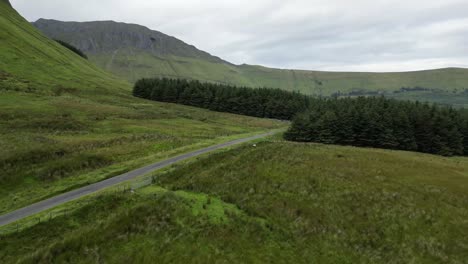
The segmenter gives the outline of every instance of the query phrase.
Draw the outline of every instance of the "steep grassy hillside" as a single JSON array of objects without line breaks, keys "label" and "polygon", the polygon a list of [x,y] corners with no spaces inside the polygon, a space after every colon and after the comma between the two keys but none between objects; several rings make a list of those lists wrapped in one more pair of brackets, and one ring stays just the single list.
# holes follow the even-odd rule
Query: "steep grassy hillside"
[{"label": "steep grassy hillside", "polygon": [[3,2],[10,6],[12,5],[10,3],[9,0],[1,0],[0,2]]},{"label": "steep grassy hillside", "polygon": [[[143,77],[176,77],[231,84],[259,87],[264,86],[289,90],[295,90],[309,94],[327,96],[336,94],[341,95],[352,95],[383,94],[400,99],[409,99],[426,100],[463,106],[468,104],[468,69],[453,68],[414,72],[392,73],[375,73],[329,72],[274,69],[258,66],[244,65],[236,66],[199,50],[179,40],[141,26],[108,21],[79,23],[75,22],[64,22],[41,19],[33,24],[49,36],[69,42],[86,52],[94,63],[132,82]],[[404,87],[409,89],[400,90]]]},{"label": "steep grassy hillside", "polygon": [[256,148],[250,145],[213,155],[155,176],[157,184],[139,190],[134,194],[108,193],[77,206],[74,212],[37,225],[15,234],[6,235],[0,242],[0,256],[6,264],[12,262],[27,263],[71,262],[76,263],[104,262],[115,263],[137,262],[143,263],[298,263],[464,263],[468,257],[468,225],[466,221],[468,196],[468,160],[464,158],[448,158],[414,153],[269,141],[259,143]]},{"label": "steep grassy hillside", "polygon": [[131,97],[131,85],[100,69],[79,56],[44,36],[25,20],[5,2],[1,0],[0,8],[0,214],[70,189],[107,178],[133,168],[184,152],[241,135],[265,130],[283,125],[278,122],[217,113],[188,107],[155,103]]},{"label": "steep grassy hillside", "polygon": [[36,30],[5,2],[0,2],[0,52],[1,56],[0,65],[0,90],[15,90],[45,94],[52,94],[60,90],[73,90],[78,89],[82,91],[104,93],[111,89],[117,92],[128,88],[128,83],[117,78],[65,49],[59,44],[49,39]]}]

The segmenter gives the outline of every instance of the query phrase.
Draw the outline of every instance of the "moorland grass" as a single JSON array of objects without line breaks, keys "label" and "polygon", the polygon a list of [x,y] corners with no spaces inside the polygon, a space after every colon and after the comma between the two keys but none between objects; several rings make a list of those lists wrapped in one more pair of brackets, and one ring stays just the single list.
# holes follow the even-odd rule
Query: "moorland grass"
[{"label": "moorland grass", "polygon": [[157,185],[146,187],[133,194],[107,194],[66,217],[61,217],[3,237],[0,254],[6,262],[15,261],[30,263],[58,261],[86,262],[101,261],[123,263],[127,261],[171,263],[253,262],[286,263],[463,263],[468,257],[466,248],[468,233],[467,218],[468,163],[466,158],[449,158],[408,152],[283,142],[277,138],[261,142],[254,147],[250,144],[224,151],[154,175]]},{"label": "moorland grass", "polygon": [[200,109],[169,104],[162,104],[141,100],[127,99],[131,102],[122,102],[118,101],[103,103],[99,101],[67,95],[55,97],[31,97],[24,94],[6,92],[0,94],[0,106],[4,118],[0,120],[0,169],[1,173],[0,180],[0,214],[74,188],[101,180],[135,168],[202,147],[259,132],[283,126],[280,122],[212,112]]}]

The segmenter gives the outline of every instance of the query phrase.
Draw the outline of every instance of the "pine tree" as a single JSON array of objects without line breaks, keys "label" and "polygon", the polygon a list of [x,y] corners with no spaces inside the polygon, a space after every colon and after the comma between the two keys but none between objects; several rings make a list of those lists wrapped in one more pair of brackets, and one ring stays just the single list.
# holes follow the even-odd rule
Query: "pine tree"
[{"label": "pine tree", "polygon": [[399,109],[395,109],[392,113],[394,117],[392,123],[393,131],[395,139],[397,143],[398,148],[404,150],[416,150],[417,146],[416,141],[414,135],[414,128],[411,124],[408,117],[408,113],[403,111],[400,107]]},{"label": "pine tree", "polygon": [[290,140],[302,142],[309,142],[313,141],[312,132],[310,129],[310,117],[309,113],[300,113],[295,117],[294,121],[287,131],[285,132],[284,137],[286,140]]},{"label": "pine tree", "polygon": [[318,130],[317,137],[319,142],[327,144],[334,144],[339,141],[338,140],[338,119],[336,115],[333,111],[327,111],[318,119],[316,125],[317,123]]},{"label": "pine tree", "polygon": [[380,146],[384,148],[393,149],[397,149],[402,144],[399,144],[399,138],[398,133],[394,129],[394,123],[392,114],[394,114],[390,111],[386,111],[386,112],[382,114],[383,131],[382,132],[379,141],[380,139]]}]

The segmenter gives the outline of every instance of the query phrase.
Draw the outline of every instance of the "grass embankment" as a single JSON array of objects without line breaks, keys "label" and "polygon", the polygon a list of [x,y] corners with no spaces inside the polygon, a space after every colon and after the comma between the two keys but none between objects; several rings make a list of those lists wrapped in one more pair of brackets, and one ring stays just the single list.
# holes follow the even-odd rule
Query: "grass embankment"
[{"label": "grass embankment", "polygon": [[250,262],[295,263],[462,263],[467,259],[468,215],[468,160],[464,158],[449,158],[406,152],[281,142],[260,142],[255,148],[249,145],[206,157],[164,173],[157,173],[158,185],[140,189],[134,195],[108,194],[71,214],[7,236],[0,242],[1,256],[6,262],[16,261],[20,255],[22,263],[61,261],[86,262],[101,261],[123,263],[128,261],[174,263]]},{"label": "grass embankment", "polygon": [[267,130],[285,125],[277,121],[257,119],[211,112],[194,108],[149,102],[131,97],[131,84],[106,72],[41,34],[6,3],[2,1],[0,5],[0,191],[0,214],[26,205],[67,190],[104,179],[142,165],[245,134]]}]

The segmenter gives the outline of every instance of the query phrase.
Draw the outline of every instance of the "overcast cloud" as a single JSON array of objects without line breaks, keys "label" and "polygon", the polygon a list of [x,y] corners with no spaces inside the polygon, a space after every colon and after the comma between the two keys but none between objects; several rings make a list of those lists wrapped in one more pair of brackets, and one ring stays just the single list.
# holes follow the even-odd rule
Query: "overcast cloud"
[{"label": "overcast cloud", "polygon": [[351,71],[401,71],[448,67],[468,67],[468,0],[160,0],[156,1],[150,0],[11,0],[12,5],[30,21],[45,18],[69,21],[81,21],[110,20],[140,24],[176,37],[201,49],[237,64],[258,64],[273,67],[318,70]]}]

